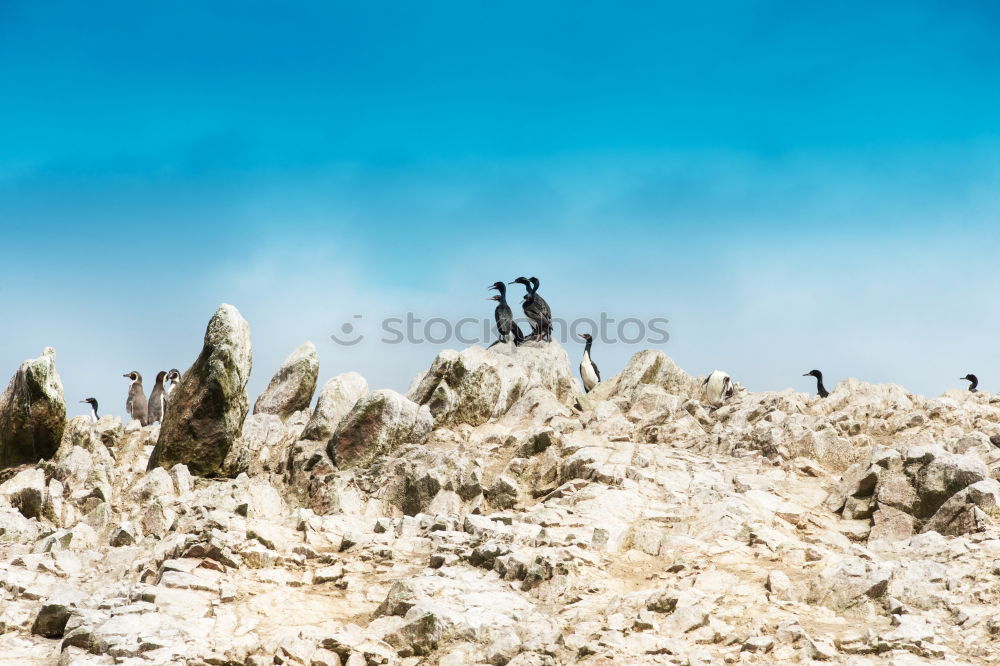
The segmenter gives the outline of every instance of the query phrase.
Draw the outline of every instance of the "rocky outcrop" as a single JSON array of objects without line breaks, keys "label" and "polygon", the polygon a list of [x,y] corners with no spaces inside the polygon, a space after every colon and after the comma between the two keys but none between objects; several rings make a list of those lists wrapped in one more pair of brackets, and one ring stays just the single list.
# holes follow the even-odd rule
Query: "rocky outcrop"
[{"label": "rocky outcrop", "polygon": [[62,384],[56,369],[56,357],[54,348],[46,348],[40,357],[23,362],[0,397],[0,468],[26,463],[35,463],[42,459],[51,457],[57,450],[65,426],[66,410]]},{"label": "rocky outcrop", "polygon": [[171,467],[177,464],[186,464],[192,473],[203,476],[219,474],[230,450],[239,437],[248,411],[246,388],[252,366],[252,350],[249,326],[234,306],[224,304],[214,314],[208,325],[201,354],[187,371],[171,394],[169,408],[160,429],[159,438],[149,463],[150,470],[156,466]]},{"label": "rocky outcrop", "polygon": [[288,416],[285,420],[274,414],[253,414],[246,419],[239,440],[230,450],[223,466],[224,475],[235,476],[244,473],[255,476],[274,472],[278,473],[283,469],[291,446],[299,439],[306,420],[309,416],[308,411],[300,411]]},{"label": "rocky outcrop", "polygon": [[950,453],[940,446],[914,446],[902,451],[881,447],[875,448],[865,463],[858,463],[849,468],[826,500],[825,505],[831,511],[840,512],[845,519],[855,521],[873,521],[867,540],[871,543],[902,541],[921,531],[933,531],[954,536],[980,530],[986,521],[985,511],[995,511],[1000,501],[1000,483],[989,477],[989,470],[981,458],[975,455]]},{"label": "rocky outcrop", "polygon": [[292,352],[285,360],[280,368],[271,379],[266,389],[255,401],[253,414],[272,414],[284,419],[299,411],[307,409],[310,405],[316,387],[319,370],[319,359],[315,344],[307,341]]},{"label": "rocky outcrop", "polygon": [[428,406],[438,426],[465,424],[476,426],[504,415],[524,394],[532,389],[550,392],[557,402],[568,403],[582,391],[571,369],[568,355],[558,343],[532,343],[517,346],[512,352],[500,346],[490,349],[474,346],[460,352],[448,350],[439,353],[427,374],[408,392],[408,397],[418,404]]},{"label": "rocky outcrop", "polygon": [[421,406],[391,390],[379,390],[362,396],[347,415],[341,421],[331,438],[327,448],[330,458],[339,466],[360,465],[378,456],[387,454],[405,443],[421,444],[433,427],[433,421],[427,406]]},{"label": "rocky outcrop", "polygon": [[[657,353],[646,352],[599,392],[560,394],[545,375],[466,424],[447,408],[432,430],[430,409],[389,391],[369,392],[360,377],[345,375],[328,384],[327,401],[285,417],[260,413],[246,419],[217,479],[193,476],[185,464],[146,469],[159,427],[125,427],[116,419],[71,419],[51,460],[0,471],[0,653],[10,663],[108,664],[116,662],[337,666],[418,664],[816,664],[986,664],[995,659],[1000,562],[1000,453],[990,439],[1000,432],[1000,399],[990,394],[916,397],[897,387],[843,381],[826,401],[799,392],[737,393],[715,406],[700,393],[700,384]],[[483,369],[482,383],[447,380],[458,405],[490,393],[494,375]]]},{"label": "rocky outcrop", "polygon": [[301,439],[323,442],[328,442],[342,419],[346,416],[362,396],[368,392],[368,382],[357,372],[347,372],[330,379],[323,387],[318,398],[317,403],[307,424],[301,435]]},{"label": "rocky outcrop", "polygon": [[590,398],[594,400],[608,400],[614,398],[619,398],[629,403],[635,398],[642,387],[649,386],[661,387],[667,394],[682,396],[686,398],[700,398],[702,380],[689,375],[682,370],[664,352],[645,350],[634,355],[622,371],[610,379],[599,384],[591,393]]}]

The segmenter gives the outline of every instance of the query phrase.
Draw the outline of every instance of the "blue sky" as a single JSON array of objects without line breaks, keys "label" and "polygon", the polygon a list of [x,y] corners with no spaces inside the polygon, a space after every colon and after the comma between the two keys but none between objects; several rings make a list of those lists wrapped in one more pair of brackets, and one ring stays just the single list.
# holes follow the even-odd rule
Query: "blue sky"
[{"label": "blue sky", "polygon": [[[207,319],[221,301],[239,306],[255,333],[254,395],[289,351],[306,338],[318,343],[323,377],[358,369],[375,385],[401,389],[432,360],[438,345],[380,345],[377,321],[386,316],[492,317],[483,287],[497,279],[536,274],[557,316],[667,317],[672,339],[661,348],[694,374],[722,367],[754,390],[811,387],[801,373],[818,366],[831,377],[895,382],[933,396],[975,371],[988,389],[1000,386],[996,261],[1000,231],[1000,10],[986,2],[795,3],[791,2],[649,3],[286,3],[37,3],[0,1],[0,312],[0,373],[6,375],[46,345],[56,346],[68,400],[94,395],[112,412],[121,413],[128,370],[185,369],[196,356]],[[595,345],[594,357],[608,376],[644,345]],[[349,349],[327,337],[358,313],[366,341]]]}]

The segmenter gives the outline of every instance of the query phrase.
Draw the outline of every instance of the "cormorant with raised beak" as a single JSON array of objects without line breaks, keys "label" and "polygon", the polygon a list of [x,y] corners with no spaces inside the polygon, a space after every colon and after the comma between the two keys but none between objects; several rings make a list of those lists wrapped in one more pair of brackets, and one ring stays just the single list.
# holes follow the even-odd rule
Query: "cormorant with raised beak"
[{"label": "cormorant with raised beak", "polygon": [[518,283],[524,285],[527,291],[522,303],[523,312],[532,324],[532,337],[537,341],[544,339],[551,340],[552,319],[550,308],[545,300],[536,294],[539,283],[538,279],[533,277],[529,279],[522,276],[514,280],[510,284]]},{"label": "cormorant with raised beak", "polygon": [[498,291],[498,294],[487,299],[499,302],[495,310],[495,319],[499,337],[490,347],[502,342],[506,344],[512,341],[516,345],[520,345],[524,339],[523,333],[514,320],[512,312],[506,301],[506,286],[501,280],[487,287]]}]

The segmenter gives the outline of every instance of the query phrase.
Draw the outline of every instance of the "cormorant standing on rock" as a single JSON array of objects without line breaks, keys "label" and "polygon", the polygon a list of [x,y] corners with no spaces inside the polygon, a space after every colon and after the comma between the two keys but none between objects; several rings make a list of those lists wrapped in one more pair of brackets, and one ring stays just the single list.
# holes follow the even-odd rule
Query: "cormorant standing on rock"
[{"label": "cormorant standing on rock", "polygon": [[825,398],[829,396],[829,392],[825,388],[823,384],[823,376],[821,371],[815,369],[803,375],[804,376],[814,376],[817,380],[817,390],[818,394],[821,398]]},{"label": "cormorant standing on rock", "polygon": [[180,372],[175,368],[167,372],[166,381],[170,383],[165,383],[165,391],[168,396],[180,381]]},{"label": "cormorant standing on rock", "polygon": [[539,283],[537,278],[528,279],[522,276],[514,280],[510,284],[518,283],[524,285],[527,291],[522,303],[522,307],[525,315],[531,322],[532,328],[532,337],[537,341],[544,339],[551,340],[551,311],[547,303],[536,293]]},{"label": "cormorant standing on rock", "polygon": [[536,304],[541,312],[543,322],[545,326],[544,334],[547,341],[551,341],[552,323],[552,313],[549,305],[537,292],[540,285],[540,280],[536,277],[529,278],[533,288],[532,293]]},{"label": "cormorant standing on rock", "polygon": [[520,345],[525,338],[514,320],[512,312],[506,301],[506,286],[502,281],[498,281],[487,288],[498,290],[498,294],[487,299],[499,302],[495,310],[495,318],[499,339],[488,347],[490,348],[500,342],[507,343],[512,340],[515,345]]},{"label": "cormorant standing on rock", "polygon": [[979,381],[976,375],[970,373],[964,377],[959,379],[971,382],[968,390],[973,393],[978,392],[978,385]]},{"label": "cormorant standing on rock", "polygon": [[585,391],[585,393],[589,393],[600,381],[600,374],[598,368],[591,358],[592,335],[588,334],[582,334],[581,337],[586,343],[582,361],[579,368]]},{"label": "cormorant standing on rock", "polygon": [[143,390],[141,374],[137,371],[133,371],[122,376],[132,380],[130,387],[126,404],[126,410],[129,416],[134,419],[139,420],[142,426],[148,425],[147,400]]},{"label": "cormorant standing on rock", "polygon": [[99,417],[97,412],[98,408],[98,402],[95,398],[91,397],[79,402],[86,403],[90,405],[92,409],[91,412],[91,422],[94,423],[98,422]]},{"label": "cormorant standing on rock", "polygon": [[147,414],[149,423],[161,422],[165,412],[167,394],[164,384],[165,379],[168,373],[164,370],[157,373],[155,385],[150,394],[147,405]]}]

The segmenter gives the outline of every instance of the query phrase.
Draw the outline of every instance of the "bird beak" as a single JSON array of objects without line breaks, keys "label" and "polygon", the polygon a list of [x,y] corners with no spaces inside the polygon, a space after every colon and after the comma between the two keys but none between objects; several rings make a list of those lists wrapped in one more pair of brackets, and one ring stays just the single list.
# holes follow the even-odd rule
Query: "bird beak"
[{"label": "bird beak", "polygon": [[131,378],[130,373],[128,373],[126,374],[121,375],[126,378]]},{"label": "bird beak", "polygon": [[495,300],[492,298],[485,298],[487,299],[483,299],[486,300]]},{"label": "bird beak", "polygon": [[517,282],[515,281],[511,281],[511,282],[506,283],[508,284],[514,284]]},{"label": "bird beak", "polygon": [[84,400],[82,400],[78,402],[82,403],[86,403],[88,401]]},{"label": "bird beak", "polygon": [[801,376],[810,376],[810,374],[809,373],[805,373]]}]

